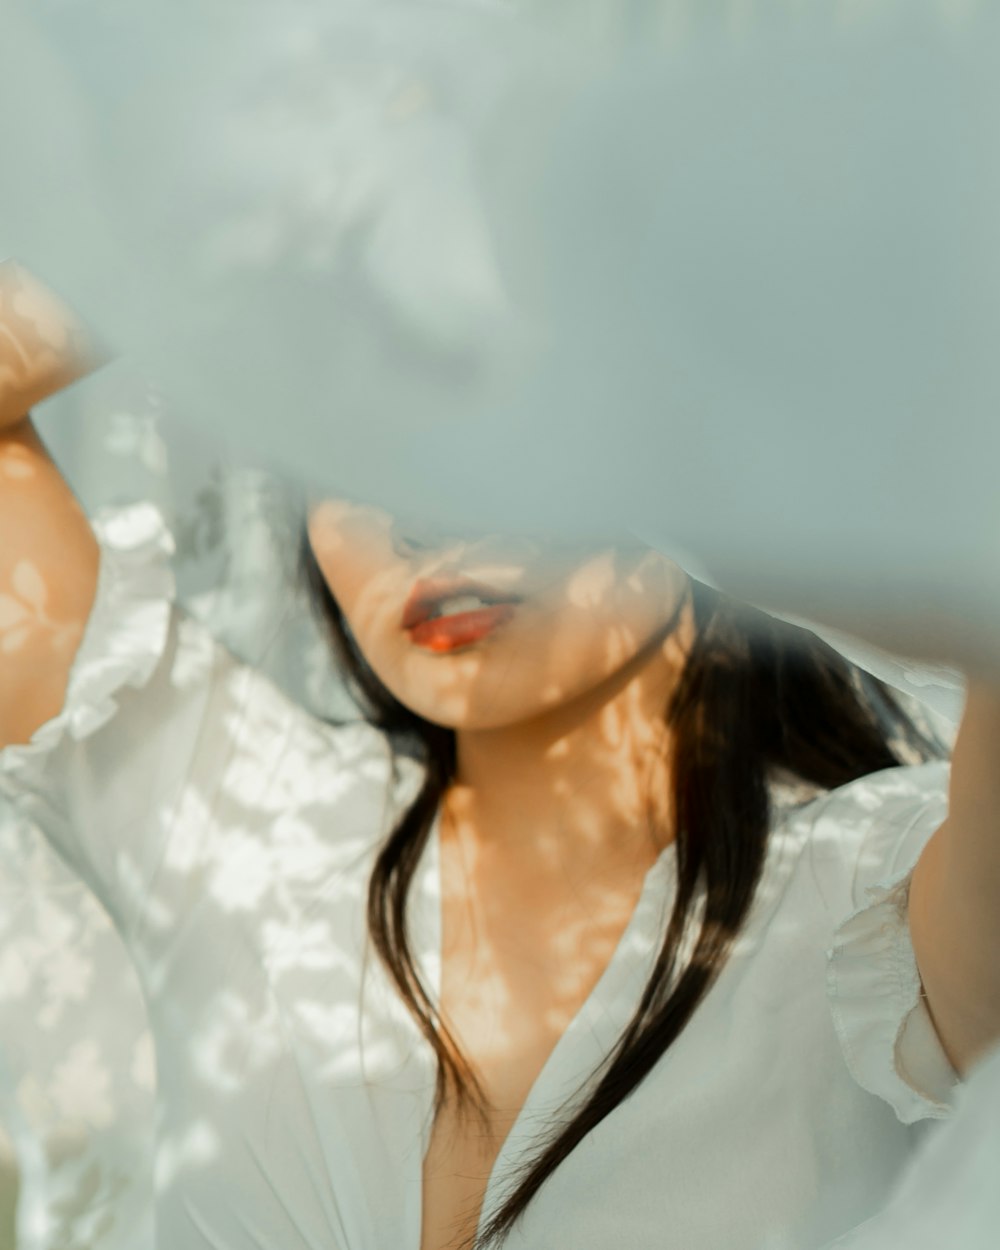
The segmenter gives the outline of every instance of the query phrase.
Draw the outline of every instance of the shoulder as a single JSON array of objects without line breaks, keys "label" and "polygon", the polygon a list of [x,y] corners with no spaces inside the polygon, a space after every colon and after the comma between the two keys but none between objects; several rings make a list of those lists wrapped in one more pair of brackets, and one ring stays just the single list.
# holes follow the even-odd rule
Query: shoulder
[{"label": "shoulder", "polygon": [[[903,1123],[946,1114],[954,1078],[920,999],[920,983],[909,939],[906,903],[910,874],[926,843],[947,816],[949,762],[936,761],[914,766],[901,766],[866,775],[785,812],[772,828],[771,870],[762,883],[763,896],[774,898],[769,934],[785,985],[794,985],[799,999],[804,985],[824,986],[831,1020],[848,1070],[861,1088],[885,1100]],[[804,975],[798,982],[792,970],[798,959]]]},{"label": "shoulder", "polygon": [[[159,512],[148,503],[102,513],[93,522],[103,552],[100,595],[75,669],[76,693],[92,710],[106,686],[118,707],[112,709],[124,723],[136,717],[159,725],[159,739],[168,733],[180,754],[186,754],[182,735],[198,736],[197,748],[211,751],[212,743],[220,743],[228,757],[249,756],[264,766],[280,768],[297,759],[303,776],[311,775],[318,781],[331,774],[386,777],[392,755],[385,737],[361,718],[335,723],[318,718],[247,657],[240,656],[221,641],[204,615],[178,603],[173,569],[174,541]],[[317,765],[311,774],[303,766],[313,761]]]},{"label": "shoulder", "polygon": [[108,823],[142,825],[149,810],[171,804],[197,781],[208,794],[227,790],[226,781],[239,779],[227,792],[248,804],[294,800],[297,805],[334,799],[352,782],[386,786],[393,776],[393,756],[383,735],[360,719],[336,726],[316,718],[261,671],[229,650],[203,621],[178,604],[172,561],[175,541],[155,506],[144,503],[98,513],[93,522],[102,553],[97,597],[70,676],[65,703],[59,714],[38,731],[30,743],[0,751],[0,788],[17,801],[42,806],[60,821],[96,829]]},{"label": "shoulder", "polygon": [[[238,771],[242,780],[241,790],[249,802],[254,795],[257,804],[302,806],[317,803],[328,806],[362,787],[384,796],[391,789],[397,763],[387,737],[361,717],[338,721],[322,720],[289,696],[266,674],[228,653],[212,640],[215,663],[219,666],[211,698],[210,715],[220,749],[229,762],[222,779],[230,782]],[[189,620],[185,624],[191,638],[200,638],[203,627]]]},{"label": "shoulder", "polygon": [[766,864],[753,909],[758,919],[766,922],[779,908],[796,910],[802,921],[830,935],[845,917],[866,903],[871,888],[903,876],[946,815],[949,766],[945,760],[914,766],[899,766],[861,777],[832,791],[820,792],[782,785],[774,802]]},{"label": "shoulder", "polygon": [[842,881],[853,907],[863,906],[873,886],[889,884],[908,873],[928,840],[946,817],[950,763],[946,759],[917,765],[904,765],[864,776],[819,798],[805,814],[808,826],[808,859],[820,876]]},{"label": "shoulder", "polygon": [[935,1032],[923,995],[909,931],[908,898],[913,870],[927,843],[947,817],[949,764],[941,761],[918,766],[887,770],[836,791],[815,825],[812,860],[818,880],[825,869],[826,888],[837,901],[841,912],[827,951],[827,990],[833,1021],[847,1066],[860,1086],[890,1104],[903,1124],[947,1115],[957,1078]]}]

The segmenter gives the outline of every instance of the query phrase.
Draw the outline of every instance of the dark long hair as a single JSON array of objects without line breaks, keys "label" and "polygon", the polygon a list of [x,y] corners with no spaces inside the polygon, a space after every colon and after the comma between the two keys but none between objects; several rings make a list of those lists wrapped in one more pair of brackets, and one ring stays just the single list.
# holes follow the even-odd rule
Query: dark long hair
[{"label": "dark long hair", "polygon": [[[521,1171],[500,1210],[480,1234],[476,1250],[498,1246],[554,1170],[599,1123],[632,1094],[682,1032],[721,971],[752,904],[764,863],[772,812],[771,782],[784,776],[824,792],[886,767],[945,756],[944,746],[914,722],[885,685],[854,667],[818,637],[691,581],[695,637],[665,714],[673,733],[671,776],[678,877],[676,900],[654,968],[635,1015],[568,1123],[546,1140]],[[313,557],[307,536],[302,534],[301,569],[313,603],[364,713],[398,749],[417,754],[426,768],[421,790],[380,850],[368,890],[368,921],[372,941],[438,1060],[437,1108],[449,1091],[482,1107],[478,1083],[421,979],[407,941],[407,894],[440,804],[456,772],[456,734],[419,717],[392,696],[366,663]],[[678,967],[681,944],[702,892],[705,902],[692,955]]]}]

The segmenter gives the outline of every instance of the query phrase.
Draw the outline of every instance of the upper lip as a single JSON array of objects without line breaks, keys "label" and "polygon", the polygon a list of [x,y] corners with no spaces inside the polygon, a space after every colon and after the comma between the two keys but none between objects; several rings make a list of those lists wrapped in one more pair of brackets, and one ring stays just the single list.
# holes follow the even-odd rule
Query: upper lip
[{"label": "upper lip", "polygon": [[437,608],[445,599],[466,594],[474,594],[488,604],[513,603],[520,602],[520,596],[494,588],[473,580],[461,578],[420,579],[414,586],[403,611],[402,628],[406,630],[412,629],[435,616]]}]

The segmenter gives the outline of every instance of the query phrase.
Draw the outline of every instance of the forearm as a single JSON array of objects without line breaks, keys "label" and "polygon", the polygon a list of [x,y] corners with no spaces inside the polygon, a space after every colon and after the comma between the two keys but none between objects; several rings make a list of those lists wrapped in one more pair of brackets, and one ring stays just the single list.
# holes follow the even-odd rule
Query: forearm
[{"label": "forearm", "polygon": [[62,706],[69,674],[96,594],[100,551],[86,516],[28,420],[23,419],[0,430],[0,746],[27,741],[41,724],[55,716]]},{"label": "forearm", "polygon": [[962,1072],[1000,1039],[1000,677],[996,682],[970,681],[966,708],[953,754],[948,819],[928,845],[915,871],[910,898],[911,933],[925,990],[940,1036],[956,1067]]},{"label": "forearm", "polygon": [[60,390],[101,363],[97,350],[74,314],[24,269],[9,260],[0,265],[0,746],[29,739],[37,727],[57,713],[63,702],[67,680],[96,592],[99,555],[94,535],[73,494],[38,437],[27,414],[32,406]]}]

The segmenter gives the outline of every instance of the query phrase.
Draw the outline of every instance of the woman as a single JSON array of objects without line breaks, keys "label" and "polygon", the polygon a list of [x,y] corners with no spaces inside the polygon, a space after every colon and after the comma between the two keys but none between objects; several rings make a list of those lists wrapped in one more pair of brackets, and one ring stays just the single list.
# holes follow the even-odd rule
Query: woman
[{"label": "woman", "polygon": [[[170,538],[147,507],[107,515],[91,528],[23,412],[85,366],[53,305],[41,308],[17,273],[3,302],[8,384],[0,409],[2,783],[105,902],[135,959],[156,1040],[160,1106],[156,1174],[158,1239],[166,1246],[446,1247],[472,1244],[551,1245],[820,1246],[872,1214],[914,1145],[916,1121],[946,1114],[953,1080],[1000,1034],[989,969],[968,954],[991,884],[988,835],[970,816],[994,705],[986,685],[974,686],[959,744],[948,825],[947,766],[896,709],[818,640],[714,596],[657,553],[633,549],[545,552],[493,539],[416,543],[375,510],[326,501],[309,510],[307,568],[370,719],[332,727],[307,716],[171,604]],[[933,885],[961,893],[961,920]]]}]

